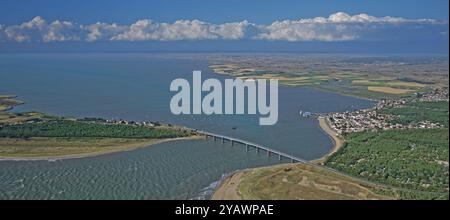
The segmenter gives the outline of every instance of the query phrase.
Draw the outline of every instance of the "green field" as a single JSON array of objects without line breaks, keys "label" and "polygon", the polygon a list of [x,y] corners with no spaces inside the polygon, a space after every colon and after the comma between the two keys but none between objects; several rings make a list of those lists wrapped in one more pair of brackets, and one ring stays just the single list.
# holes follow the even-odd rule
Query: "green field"
[{"label": "green field", "polygon": [[441,101],[443,102],[414,102],[408,103],[404,106],[400,108],[393,108],[385,109],[380,113],[394,115],[397,117],[391,122],[395,123],[404,124],[417,123],[423,121],[429,121],[435,123],[439,123],[443,125],[448,128],[449,122],[449,107],[448,102]]},{"label": "green field", "polygon": [[448,88],[448,59],[442,58],[423,58],[417,59],[409,57],[324,57],[281,56],[236,55],[232,56],[210,58],[210,68],[216,73],[244,79],[252,78],[257,79],[278,79],[280,84],[288,86],[305,86],[346,95],[372,99],[399,98],[410,96],[417,92],[425,92],[435,88]]}]

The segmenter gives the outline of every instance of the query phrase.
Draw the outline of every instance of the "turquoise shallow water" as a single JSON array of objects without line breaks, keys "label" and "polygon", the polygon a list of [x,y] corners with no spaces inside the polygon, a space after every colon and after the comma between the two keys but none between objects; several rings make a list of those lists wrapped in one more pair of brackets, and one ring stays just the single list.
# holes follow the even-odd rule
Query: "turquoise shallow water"
[{"label": "turquoise shallow water", "polygon": [[[366,108],[372,104],[368,101],[322,92],[306,88],[280,88],[279,122],[274,126],[258,126],[258,116],[203,116],[175,116],[170,113],[169,104],[172,95],[169,91],[170,81],[180,77],[191,79],[193,70],[202,70],[204,78],[212,77],[224,80],[223,76],[211,73],[207,61],[198,59],[156,58],[149,54],[0,54],[0,93],[9,94],[16,94],[27,103],[15,109],[15,111],[35,110],[63,116],[118,118],[141,120],[163,121],[236,137],[262,144],[307,159],[315,159],[327,153],[332,146],[331,139],[320,130],[315,119],[298,117],[299,110],[318,112],[344,111],[359,108]],[[246,153],[245,148],[237,146],[233,147],[210,141],[196,140],[166,143],[132,151],[90,158],[65,160],[53,162],[45,161],[14,162],[0,161],[0,198],[39,199],[165,199],[208,198],[215,183],[226,174],[236,170],[279,163],[277,158],[272,159],[252,152]]]}]

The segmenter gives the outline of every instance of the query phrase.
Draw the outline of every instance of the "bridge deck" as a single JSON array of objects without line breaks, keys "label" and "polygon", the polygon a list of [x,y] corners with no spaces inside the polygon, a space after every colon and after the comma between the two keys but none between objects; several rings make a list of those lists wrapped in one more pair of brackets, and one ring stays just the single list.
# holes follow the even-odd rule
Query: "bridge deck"
[{"label": "bridge deck", "polygon": [[247,141],[240,139],[222,135],[201,131],[197,131],[197,133],[216,138],[228,140],[237,143],[239,143],[253,147],[258,148],[276,155],[278,155],[298,162],[307,163],[309,162],[305,160],[300,158],[293,155],[290,155],[274,149],[258,144]]},{"label": "bridge deck", "polygon": [[442,195],[442,192],[428,192],[424,191],[401,188],[378,183],[374,183],[362,178],[357,176],[353,176],[343,172],[334,169],[329,167],[319,165],[297,157],[292,155],[287,154],[264,146],[239,139],[207,132],[201,131],[197,131],[197,133],[202,134],[208,136],[214,137],[231,141],[239,143],[257,148],[265,150],[274,154],[281,155],[281,156],[301,163],[310,165],[317,168],[326,170],[333,173],[357,180],[368,185],[390,189],[399,190],[410,192],[425,194],[436,195]]}]

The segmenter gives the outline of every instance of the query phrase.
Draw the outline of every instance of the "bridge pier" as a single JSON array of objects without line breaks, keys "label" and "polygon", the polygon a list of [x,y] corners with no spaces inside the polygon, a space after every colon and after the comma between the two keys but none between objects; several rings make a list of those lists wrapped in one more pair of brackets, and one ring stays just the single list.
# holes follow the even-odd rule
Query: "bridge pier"
[{"label": "bridge pier", "polygon": [[[259,154],[261,150],[266,151],[267,157],[269,157],[274,156],[274,157],[278,156],[278,161],[282,161],[284,157],[285,159],[290,160],[291,163],[297,163],[295,162],[305,163],[309,163],[295,156],[287,154],[284,153],[271,148],[256,144],[239,139],[237,139],[230,137],[220,135],[212,134],[214,133],[202,132],[200,130],[199,134],[203,134],[205,139],[205,140],[209,140],[209,138],[213,138],[213,142],[220,141],[221,141],[223,145],[226,141],[229,141],[231,146],[234,146],[236,142],[237,143],[244,145],[245,145],[246,149],[246,152],[250,152],[250,148],[255,148],[256,152],[256,154]],[[222,140],[217,140],[217,139],[221,139]]]}]

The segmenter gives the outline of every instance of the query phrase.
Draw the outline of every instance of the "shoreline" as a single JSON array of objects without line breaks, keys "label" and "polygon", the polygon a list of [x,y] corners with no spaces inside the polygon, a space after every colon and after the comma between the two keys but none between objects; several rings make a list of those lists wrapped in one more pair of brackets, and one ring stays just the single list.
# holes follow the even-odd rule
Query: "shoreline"
[{"label": "shoreline", "polygon": [[[190,136],[186,137],[168,138],[162,138],[144,139],[138,140],[130,137],[131,143],[118,144],[110,143],[110,145],[102,146],[108,149],[93,149],[90,153],[89,151],[81,152],[76,150],[73,152],[60,152],[42,153],[41,155],[34,153],[19,153],[16,155],[0,155],[0,162],[3,161],[53,161],[71,159],[77,159],[100,156],[115,153],[130,151],[140,148],[146,147],[171,141],[186,140],[200,139],[201,137],[195,132]],[[10,105],[5,109],[0,110],[0,112],[7,112],[12,110],[16,106],[25,104],[25,102],[15,99],[19,96],[15,95],[0,95],[0,99],[10,99],[16,102],[12,105]],[[174,128],[192,130],[183,126],[174,126]],[[161,126],[168,126],[168,124],[161,124]]]},{"label": "shoreline", "polygon": [[[259,167],[255,168],[241,170],[237,170],[225,177],[214,191],[211,197],[211,200],[241,200],[242,198],[239,194],[239,185],[245,172],[265,167]],[[326,154],[320,158],[310,161],[311,163],[321,165],[331,156],[337,152],[344,146],[345,140],[338,134],[332,129],[327,121],[325,117],[319,117],[318,120],[320,129],[332,139],[334,147]],[[266,166],[269,167],[275,167],[279,165]]]},{"label": "shoreline", "polygon": [[332,129],[328,121],[324,117],[320,117],[318,118],[319,124],[319,126],[323,132],[325,132],[332,140],[334,145],[332,149],[326,154],[320,158],[310,161],[313,163],[320,164],[324,165],[323,164],[326,160],[337,152],[344,146],[345,142],[344,138]]},{"label": "shoreline", "polygon": [[[291,163],[280,163],[282,164],[277,164],[258,167],[242,169],[234,171],[230,173],[224,178],[222,180],[218,185],[211,196],[210,200],[243,200],[242,196],[239,193],[239,185],[242,179],[246,173],[251,172],[257,170],[280,167],[285,166]],[[290,165],[296,165],[296,163]]]},{"label": "shoreline", "polygon": [[85,153],[68,155],[56,156],[50,156],[28,157],[0,157],[0,162],[7,161],[14,161],[18,162],[23,161],[56,161],[60,160],[79,159],[88,158],[106,155],[116,153],[131,151],[142,148],[144,148],[163,143],[171,142],[173,141],[192,140],[201,139],[201,136],[197,135],[194,135],[189,137],[174,138],[166,139],[151,139],[147,142],[129,146],[118,146],[119,149],[112,150],[100,152]]},{"label": "shoreline", "polygon": [[[333,91],[322,88],[315,86],[312,84],[298,85],[286,84],[280,83],[281,86],[290,87],[301,87],[308,88],[323,92],[341,95],[341,96],[345,96],[354,98],[361,99],[373,102],[375,102],[379,101],[379,99],[356,94],[351,94],[339,91]],[[235,78],[239,78],[241,76],[235,76],[232,74],[225,72],[217,71],[213,68],[211,67],[215,65],[210,65],[208,66],[212,71],[212,72],[219,75],[231,77]],[[282,76],[274,75],[276,76],[268,76],[263,79],[278,79]],[[256,76],[255,79],[257,78]]]},{"label": "shoreline", "polygon": [[210,200],[242,200],[242,199],[238,192],[238,187],[243,175],[245,171],[246,170],[236,170],[230,174],[225,177],[218,185],[214,190],[210,198]]}]

